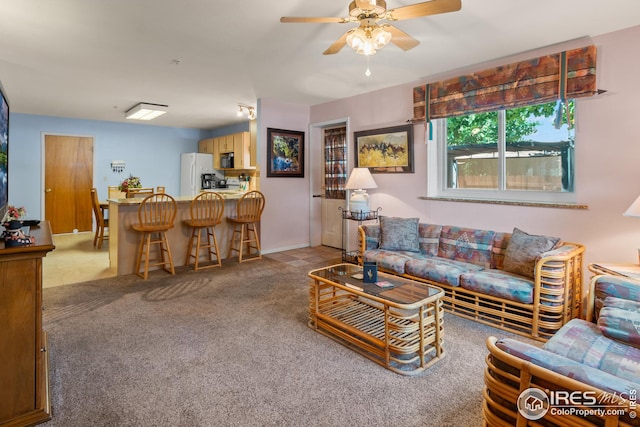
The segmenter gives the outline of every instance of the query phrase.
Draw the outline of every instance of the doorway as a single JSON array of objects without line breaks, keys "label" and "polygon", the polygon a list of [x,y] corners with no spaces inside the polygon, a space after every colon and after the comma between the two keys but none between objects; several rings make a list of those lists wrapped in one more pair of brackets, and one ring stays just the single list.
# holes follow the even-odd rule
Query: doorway
[{"label": "doorway", "polygon": [[90,189],[93,185],[93,137],[87,137],[56,135],[44,135],[44,206],[45,218],[50,222],[53,234],[92,231],[93,222]]},{"label": "doorway", "polygon": [[310,164],[311,168],[311,192],[313,196],[311,200],[310,237],[311,246],[323,245],[342,249],[344,242],[343,237],[341,209],[345,209],[345,202],[346,192],[344,188],[348,174],[348,119],[342,119],[331,122],[319,123],[310,125],[310,158],[314,160]]}]

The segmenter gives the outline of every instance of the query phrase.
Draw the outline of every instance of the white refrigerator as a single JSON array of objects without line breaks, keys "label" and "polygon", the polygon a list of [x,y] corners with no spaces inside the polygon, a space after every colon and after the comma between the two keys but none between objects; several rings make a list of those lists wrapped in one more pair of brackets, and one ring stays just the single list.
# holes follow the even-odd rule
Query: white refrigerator
[{"label": "white refrigerator", "polygon": [[214,173],[213,162],[213,154],[201,153],[182,153],[181,158],[181,172],[180,195],[193,197],[199,194],[201,190],[201,175],[205,173]]}]

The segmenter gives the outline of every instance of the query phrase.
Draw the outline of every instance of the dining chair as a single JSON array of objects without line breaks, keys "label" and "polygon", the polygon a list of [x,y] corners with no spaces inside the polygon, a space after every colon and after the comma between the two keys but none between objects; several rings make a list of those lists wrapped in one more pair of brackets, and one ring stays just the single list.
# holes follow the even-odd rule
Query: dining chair
[{"label": "dining chair", "polygon": [[150,187],[146,188],[133,188],[127,189],[127,196],[128,198],[141,197],[145,197],[149,195],[154,194],[154,189]]},{"label": "dining chair", "polygon": [[101,249],[102,247],[103,240],[108,239],[108,234],[105,233],[105,229],[108,228],[108,219],[105,214],[108,209],[108,206],[102,205],[99,200],[97,190],[96,188],[91,188],[90,190],[92,202],[92,206],[94,214],[96,225],[96,229],[94,238],[93,245]]},{"label": "dining chair", "polygon": [[117,199],[124,198],[126,197],[126,193],[120,190],[118,186],[108,186],[108,198],[111,199]]},{"label": "dining chair", "polygon": [[[143,199],[140,204],[138,210],[138,223],[132,225],[133,230],[140,232],[141,234],[135,268],[136,274],[146,280],[150,266],[160,266],[166,271],[172,274],[175,274],[174,266],[169,243],[167,237],[167,231],[173,227],[177,211],[177,203],[173,197],[167,194],[151,194]],[[157,252],[153,258],[151,252],[153,244]],[[143,272],[140,271],[144,260]]]},{"label": "dining chair", "polygon": [[[194,271],[201,269],[219,266],[222,266],[215,229],[215,226],[221,223],[225,205],[224,199],[220,194],[213,192],[203,192],[193,199],[190,206],[190,218],[183,221],[185,225],[191,228],[191,235],[188,244],[185,265],[190,265],[191,259],[194,259]],[[206,255],[206,265],[200,265],[200,259],[202,255]],[[200,253],[201,250],[206,250],[205,254]]]},{"label": "dining chair", "polygon": [[163,193],[167,192],[165,190],[165,186],[157,186],[156,189],[156,193]]},{"label": "dining chair", "polygon": [[[262,192],[256,191],[251,191],[244,194],[237,202],[235,215],[227,216],[226,220],[234,225],[234,229],[231,238],[227,258],[230,258],[233,252],[238,252],[238,263],[262,258],[257,227],[264,209],[265,203],[265,198]],[[244,251],[245,245],[247,250],[246,257],[243,261]],[[255,249],[254,256],[251,256],[251,249]],[[236,241],[238,246],[234,247]]]}]

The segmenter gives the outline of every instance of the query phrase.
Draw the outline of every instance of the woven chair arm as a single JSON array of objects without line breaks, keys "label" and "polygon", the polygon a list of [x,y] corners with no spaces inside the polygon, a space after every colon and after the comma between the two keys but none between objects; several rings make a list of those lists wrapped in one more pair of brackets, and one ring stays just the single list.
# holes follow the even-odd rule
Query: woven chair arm
[{"label": "woven chair arm", "polygon": [[554,312],[556,313],[568,310],[571,312],[570,318],[582,315],[582,298],[583,294],[582,285],[582,255],[585,249],[583,245],[572,243],[564,243],[561,247],[545,253],[536,261],[534,281],[534,305],[539,307],[540,311]]}]

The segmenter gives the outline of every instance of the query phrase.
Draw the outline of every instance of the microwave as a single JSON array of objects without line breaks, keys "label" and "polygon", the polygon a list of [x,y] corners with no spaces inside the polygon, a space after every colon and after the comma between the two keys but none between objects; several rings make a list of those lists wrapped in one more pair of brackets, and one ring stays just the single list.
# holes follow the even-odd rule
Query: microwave
[{"label": "microwave", "polygon": [[234,154],[235,153],[232,152],[228,153],[222,153],[220,156],[220,167],[223,168],[234,168]]}]

